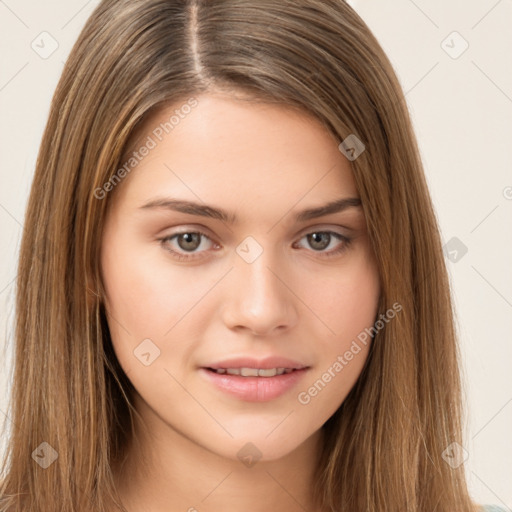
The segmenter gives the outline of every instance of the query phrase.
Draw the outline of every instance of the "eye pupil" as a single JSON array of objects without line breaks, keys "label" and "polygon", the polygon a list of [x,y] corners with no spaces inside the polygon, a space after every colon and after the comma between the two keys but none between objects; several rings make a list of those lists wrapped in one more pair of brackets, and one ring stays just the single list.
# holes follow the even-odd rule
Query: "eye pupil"
[{"label": "eye pupil", "polygon": [[[325,232],[318,232],[316,233],[312,233],[308,235],[308,241],[313,248],[321,250],[326,248],[329,244],[330,240],[330,234]],[[320,246],[315,245],[319,243]],[[322,240],[323,237],[323,242]]]},{"label": "eye pupil", "polygon": [[[200,233],[183,233],[178,235],[178,244],[182,250],[195,250],[200,245],[201,237]],[[184,240],[185,244],[182,243]]]}]

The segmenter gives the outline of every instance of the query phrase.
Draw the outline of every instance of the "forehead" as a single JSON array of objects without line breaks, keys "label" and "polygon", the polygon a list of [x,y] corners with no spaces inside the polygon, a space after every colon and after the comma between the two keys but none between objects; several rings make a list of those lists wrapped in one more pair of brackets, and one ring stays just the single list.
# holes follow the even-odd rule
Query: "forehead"
[{"label": "forehead", "polygon": [[262,208],[268,203],[289,204],[308,197],[330,200],[344,196],[358,196],[349,162],[340,152],[335,138],[320,122],[309,114],[296,111],[286,106],[264,103],[222,95],[200,95],[195,98],[195,107],[183,108],[191,103],[186,99],[154,112],[137,131],[125,160],[145,146],[152,148],[136,164],[124,184],[126,197],[134,201],[147,200],[156,193],[173,195],[179,193],[188,198],[221,204],[226,201],[241,203],[259,203]]}]

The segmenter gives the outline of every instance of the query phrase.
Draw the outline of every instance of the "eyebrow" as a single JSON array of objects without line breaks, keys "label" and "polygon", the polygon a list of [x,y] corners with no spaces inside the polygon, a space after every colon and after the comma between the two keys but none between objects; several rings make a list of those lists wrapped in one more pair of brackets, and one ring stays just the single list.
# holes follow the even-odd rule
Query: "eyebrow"
[{"label": "eyebrow", "polygon": [[[169,198],[157,198],[147,202],[139,208],[144,209],[167,209],[187,214],[207,217],[220,220],[229,224],[235,224],[238,220],[236,215],[228,212],[220,208],[195,202]],[[328,203],[324,205],[303,210],[296,214],[295,219],[298,222],[302,222],[330,214],[341,212],[350,208],[356,208],[360,209],[362,205],[360,198],[353,197],[339,199]]]}]

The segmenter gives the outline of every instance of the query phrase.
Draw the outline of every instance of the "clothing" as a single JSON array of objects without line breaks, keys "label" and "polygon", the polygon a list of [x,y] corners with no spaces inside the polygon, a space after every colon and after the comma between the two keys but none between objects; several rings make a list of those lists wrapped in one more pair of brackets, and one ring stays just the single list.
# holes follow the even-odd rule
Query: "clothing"
[{"label": "clothing", "polygon": [[495,505],[485,505],[480,508],[482,508],[482,512],[510,512],[510,509],[506,509]]}]

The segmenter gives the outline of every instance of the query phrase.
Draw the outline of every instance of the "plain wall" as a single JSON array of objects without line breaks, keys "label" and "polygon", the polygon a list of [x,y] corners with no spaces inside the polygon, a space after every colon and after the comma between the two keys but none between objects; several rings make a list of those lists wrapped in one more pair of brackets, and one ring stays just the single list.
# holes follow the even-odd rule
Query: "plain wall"
[{"label": "plain wall", "polygon": [[[512,130],[512,68],[510,54],[512,46],[512,2],[508,0],[433,1],[421,0],[362,0],[350,2],[374,32],[390,58],[404,88],[419,141],[429,184],[447,250],[447,259],[458,318],[467,402],[467,435],[464,447],[469,454],[465,466],[473,495],[478,502],[512,506],[512,346],[511,342],[512,322],[512,154],[510,150]],[[23,1],[0,2],[0,139],[1,143],[0,194],[0,422],[6,413],[12,350],[13,283],[25,209],[39,145],[53,93],[69,51],[85,21],[98,2],[81,0]],[[56,51],[45,59],[55,41],[59,44]]]}]

